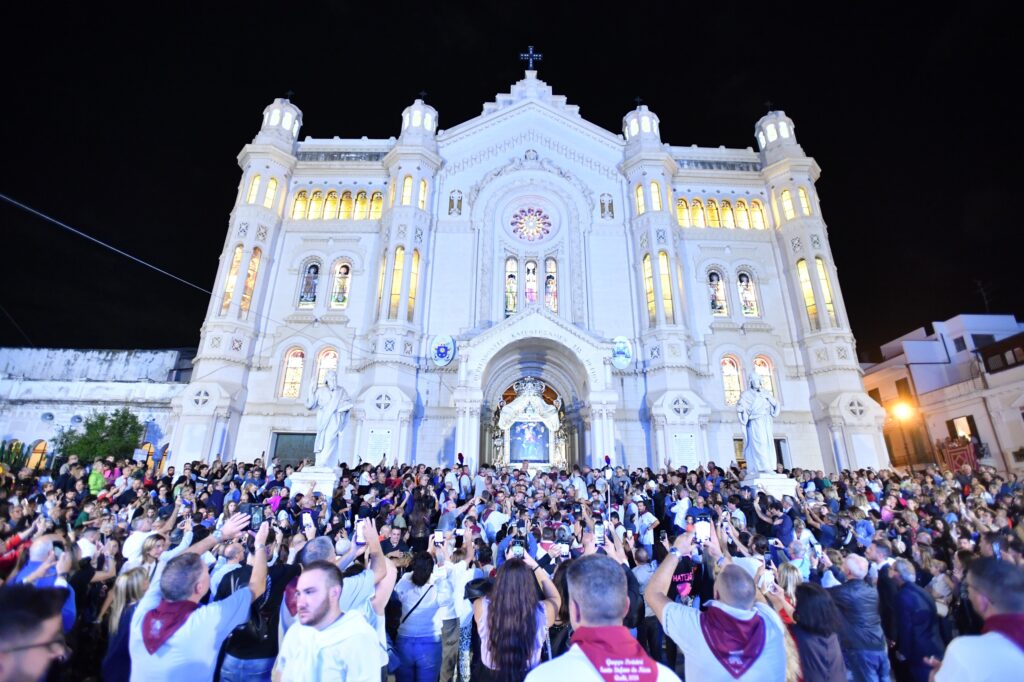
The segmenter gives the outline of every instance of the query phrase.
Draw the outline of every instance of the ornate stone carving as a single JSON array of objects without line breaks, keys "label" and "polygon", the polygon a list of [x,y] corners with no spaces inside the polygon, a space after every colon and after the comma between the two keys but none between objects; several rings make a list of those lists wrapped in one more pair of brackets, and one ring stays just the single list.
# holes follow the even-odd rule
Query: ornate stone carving
[{"label": "ornate stone carving", "polygon": [[237,352],[242,350],[243,340],[239,338],[233,338],[231,345],[231,350]]},{"label": "ornate stone carving", "polygon": [[828,359],[828,354],[826,348],[818,348],[816,351],[816,359],[820,362],[826,362]]},{"label": "ornate stone carving", "polygon": [[395,340],[390,338],[385,340],[384,345],[384,352],[394,352],[395,348]]},{"label": "ornate stone carving", "polygon": [[653,360],[659,359],[661,354],[661,349],[660,345],[653,345],[650,350],[650,358]]},{"label": "ornate stone carving", "polygon": [[213,336],[210,341],[210,347],[214,349],[220,349],[222,340],[220,336]]},{"label": "ornate stone carving", "polygon": [[193,395],[193,402],[195,406],[200,407],[204,406],[209,402],[210,396],[209,392],[205,389],[198,389]]},{"label": "ornate stone carving", "polygon": [[791,247],[794,253],[799,252],[802,248],[802,243],[800,237],[795,237],[791,239]]},{"label": "ornate stone carving", "polygon": [[375,405],[380,411],[384,412],[388,410],[392,403],[391,397],[386,393],[378,394],[375,400]]},{"label": "ornate stone carving", "polygon": [[422,227],[416,227],[415,229],[414,236],[415,242],[418,244],[422,242],[424,233]]},{"label": "ornate stone carving", "polygon": [[248,223],[243,222],[238,225],[237,233],[239,237],[246,237],[248,232]]},{"label": "ornate stone carving", "polygon": [[259,225],[256,236],[257,239],[261,241],[265,241],[268,233],[268,227],[263,225]]},{"label": "ornate stone carving", "polygon": [[862,417],[866,410],[865,406],[859,399],[855,398],[848,403],[848,409],[851,414],[855,417]]},{"label": "ornate stone carving", "polygon": [[821,248],[821,240],[819,235],[815,234],[811,234],[810,237],[811,246],[814,248]]},{"label": "ornate stone carving", "polygon": [[412,342],[406,341],[404,344],[404,355],[412,355],[413,351],[413,346]]},{"label": "ornate stone carving", "polygon": [[836,351],[838,359],[844,360],[848,359],[848,350],[846,346],[841,345],[836,347]]},{"label": "ornate stone carving", "polygon": [[675,413],[680,416],[684,416],[688,414],[692,408],[692,405],[685,399],[681,397],[677,397],[672,404],[672,408]]}]

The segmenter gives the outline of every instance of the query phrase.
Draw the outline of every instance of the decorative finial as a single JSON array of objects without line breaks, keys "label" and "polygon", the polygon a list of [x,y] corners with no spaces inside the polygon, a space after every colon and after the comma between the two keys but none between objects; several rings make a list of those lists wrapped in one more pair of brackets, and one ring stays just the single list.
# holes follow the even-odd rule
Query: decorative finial
[{"label": "decorative finial", "polygon": [[637,108],[639,108],[643,102],[643,99],[639,96],[638,96],[634,98],[634,100],[637,106]]},{"label": "decorative finial", "polygon": [[294,91],[290,90],[287,90],[285,94],[286,95],[285,99],[290,101],[294,96],[295,95]]},{"label": "decorative finial", "polygon": [[528,65],[528,70],[534,70],[534,62],[543,60],[543,54],[534,52],[534,46],[530,45],[527,52],[521,53],[519,57],[521,61],[526,61]]},{"label": "decorative finial", "polygon": [[428,94],[425,90],[421,90],[418,94],[420,99],[424,101],[427,98]]}]

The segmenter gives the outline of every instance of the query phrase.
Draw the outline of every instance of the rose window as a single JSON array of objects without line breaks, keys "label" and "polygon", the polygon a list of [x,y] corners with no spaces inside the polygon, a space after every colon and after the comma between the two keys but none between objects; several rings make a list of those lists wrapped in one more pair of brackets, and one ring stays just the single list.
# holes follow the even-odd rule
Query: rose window
[{"label": "rose window", "polygon": [[517,211],[513,216],[511,220],[512,231],[520,238],[531,242],[539,240],[550,233],[552,225],[550,217],[540,209],[534,208],[524,208]]}]

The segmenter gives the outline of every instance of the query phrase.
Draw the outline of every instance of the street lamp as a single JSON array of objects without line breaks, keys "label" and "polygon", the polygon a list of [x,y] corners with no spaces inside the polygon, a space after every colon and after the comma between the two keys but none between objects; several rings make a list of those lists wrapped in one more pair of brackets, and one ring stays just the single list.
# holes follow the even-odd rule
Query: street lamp
[{"label": "street lamp", "polygon": [[901,401],[894,404],[890,409],[891,413],[900,423],[902,437],[905,449],[907,453],[911,474],[915,473],[914,466],[914,458],[916,453],[912,453],[910,447],[907,436],[906,429],[907,422],[913,419],[916,411],[913,406],[906,402]]}]

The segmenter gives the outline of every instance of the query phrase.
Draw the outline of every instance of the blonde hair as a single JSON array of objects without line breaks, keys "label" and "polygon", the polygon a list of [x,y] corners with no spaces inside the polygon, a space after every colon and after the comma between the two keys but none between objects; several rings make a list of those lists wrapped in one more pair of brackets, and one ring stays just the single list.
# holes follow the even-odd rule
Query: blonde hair
[{"label": "blonde hair", "polygon": [[778,569],[778,579],[779,585],[790,602],[795,605],[796,600],[795,591],[797,586],[802,583],[802,580],[799,568],[791,562],[781,564]]},{"label": "blonde hair", "polygon": [[149,555],[150,551],[160,542],[166,542],[166,537],[161,534],[153,534],[146,538],[143,543],[141,554],[141,560],[143,564],[148,563]]},{"label": "blonde hair", "polygon": [[149,577],[148,572],[145,568],[137,567],[126,572],[117,577],[113,589],[113,596],[109,615],[108,630],[111,637],[115,634],[119,626],[121,617],[125,609],[132,604],[137,603],[145,593],[149,585]]}]

